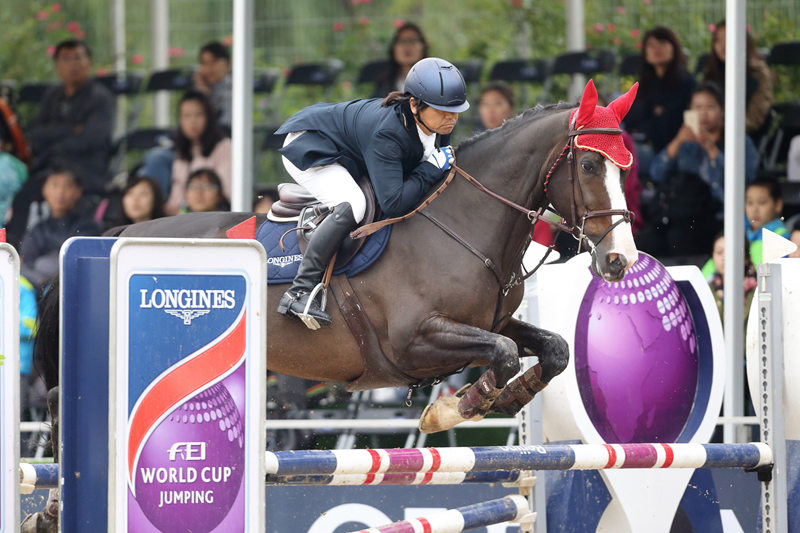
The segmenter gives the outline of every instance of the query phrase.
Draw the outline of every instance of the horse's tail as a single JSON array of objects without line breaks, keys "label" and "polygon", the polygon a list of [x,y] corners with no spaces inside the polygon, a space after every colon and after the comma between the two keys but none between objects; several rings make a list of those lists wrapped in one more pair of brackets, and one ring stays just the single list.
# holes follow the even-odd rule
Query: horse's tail
[{"label": "horse's tail", "polygon": [[37,315],[37,333],[35,338],[33,359],[35,367],[43,379],[48,390],[59,385],[59,311],[60,307],[59,294],[59,281],[57,277],[49,286],[40,300]]}]

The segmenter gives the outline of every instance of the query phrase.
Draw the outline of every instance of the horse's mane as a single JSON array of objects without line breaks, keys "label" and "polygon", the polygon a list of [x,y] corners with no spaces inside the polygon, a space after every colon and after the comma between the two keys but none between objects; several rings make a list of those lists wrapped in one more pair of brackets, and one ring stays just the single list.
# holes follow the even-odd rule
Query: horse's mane
[{"label": "horse's mane", "polygon": [[536,120],[550,115],[554,112],[562,110],[576,107],[576,104],[565,102],[557,102],[559,103],[544,105],[538,104],[534,107],[528,109],[514,117],[507,120],[504,124],[497,128],[490,130],[485,130],[475,134],[465,140],[457,146],[457,150],[462,150],[471,146],[481,141],[485,138],[514,131],[526,125],[532,120]]}]

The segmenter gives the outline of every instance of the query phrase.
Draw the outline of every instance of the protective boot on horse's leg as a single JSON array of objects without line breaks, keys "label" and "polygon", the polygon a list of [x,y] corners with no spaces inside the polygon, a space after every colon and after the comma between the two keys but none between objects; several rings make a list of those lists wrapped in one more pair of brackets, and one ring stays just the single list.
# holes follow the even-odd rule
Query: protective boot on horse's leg
[{"label": "protective boot on horse's leg", "polygon": [[334,207],[331,214],[323,220],[312,234],[301,263],[292,285],[283,296],[277,310],[279,314],[301,317],[310,329],[318,329],[320,325],[330,325],[331,317],[321,307],[316,297],[317,293],[315,289],[321,281],[326,268],[346,236],[357,226],[351,205],[346,202]]},{"label": "protective boot on horse's leg", "polygon": [[480,419],[486,414],[506,384],[519,370],[519,358],[516,344],[509,338],[436,315],[421,325],[416,339],[400,361],[405,364],[431,367],[434,362],[452,365],[455,369],[476,362],[486,362],[490,368],[460,396],[443,396],[427,407],[420,418],[420,430],[425,433],[444,431],[463,421]]},{"label": "protective boot on horse's leg", "polygon": [[507,384],[488,412],[499,413],[514,416],[539,392],[544,389],[551,380],[566,368],[569,357],[569,348],[566,342],[560,335],[517,320],[512,318],[500,332],[516,342],[520,353],[524,356],[537,356],[540,362]]}]

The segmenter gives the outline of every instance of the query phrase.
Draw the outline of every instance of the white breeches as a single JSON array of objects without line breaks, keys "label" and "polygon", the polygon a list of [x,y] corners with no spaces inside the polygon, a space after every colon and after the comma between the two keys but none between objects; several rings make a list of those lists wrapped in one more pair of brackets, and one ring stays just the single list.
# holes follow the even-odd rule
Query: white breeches
[{"label": "white breeches", "polygon": [[[287,171],[294,180],[306,189],[326,206],[332,208],[346,201],[351,205],[355,221],[360,224],[365,214],[366,206],[365,197],[355,180],[343,166],[335,164],[313,167],[306,170],[300,170],[290,161],[282,156],[283,163]],[[288,134],[284,143],[285,146],[305,132],[294,132]]]}]

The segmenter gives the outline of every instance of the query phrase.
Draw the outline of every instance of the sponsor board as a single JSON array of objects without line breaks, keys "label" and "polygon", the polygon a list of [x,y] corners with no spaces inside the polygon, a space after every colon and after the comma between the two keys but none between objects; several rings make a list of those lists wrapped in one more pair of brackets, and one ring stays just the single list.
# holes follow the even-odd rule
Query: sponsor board
[{"label": "sponsor board", "polygon": [[117,443],[109,446],[109,531],[149,532],[240,532],[264,530],[264,495],[263,466],[265,443],[265,312],[266,264],[263,247],[254,242],[224,240],[168,241],[157,239],[120,239],[111,252],[110,307],[109,425]]},{"label": "sponsor board", "polygon": [[3,417],[0,423],[0,533],[10,533],[19,529],[19,418],[19,348],[20,330],[19,307],[19,258],[14,248],[6,243],[0,243],[0,413]]}]

